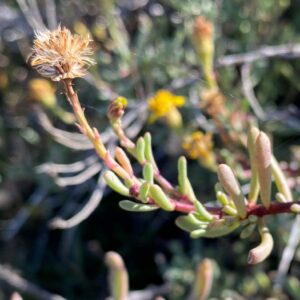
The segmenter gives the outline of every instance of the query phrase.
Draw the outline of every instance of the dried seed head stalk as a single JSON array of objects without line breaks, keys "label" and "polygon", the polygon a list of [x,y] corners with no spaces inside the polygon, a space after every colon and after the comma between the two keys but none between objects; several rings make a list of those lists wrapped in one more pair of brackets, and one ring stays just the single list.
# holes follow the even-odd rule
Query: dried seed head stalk
[{"label": "dried seed head stalk", "polygon": [[95,64],[95,61],[90,57],[93,53],[90,43],[92,41],[89,35],[84,36],[77,35],[73,35],[67,28],[59,26],[56,30],[52,31],[47,30],[40,32],[36,32],[36,36],[34,43],[33,52],[29,58],[29,61],[32,67],[36,69],[42,76],[49,78],[54,81],[59,81],[62,79],[71,79],[84,76],[86,73],[87,66]]}]

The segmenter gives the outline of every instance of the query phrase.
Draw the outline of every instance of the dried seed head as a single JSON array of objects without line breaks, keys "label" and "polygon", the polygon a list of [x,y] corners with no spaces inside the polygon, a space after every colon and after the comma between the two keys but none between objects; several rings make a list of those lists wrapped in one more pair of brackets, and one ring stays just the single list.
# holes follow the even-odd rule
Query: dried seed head
[{"label": "dried seed head", "polygon": [[86,73],[87,66],[95,64],[95,61],[90,57],[93,53],[92,49],[90,45],[91,40],[89,34],[84,37],[76,34],[74,35],[65,27],[61,28],[60,25],[56,30],[52,31],[47,30],[40,32],[36,32],[36,36],[34,43],[33,52],[29,58],[30,65],[40,73],[44,77],[50,78],[54,81],[60,81],[61,79],[81,77],[85,75]]}]

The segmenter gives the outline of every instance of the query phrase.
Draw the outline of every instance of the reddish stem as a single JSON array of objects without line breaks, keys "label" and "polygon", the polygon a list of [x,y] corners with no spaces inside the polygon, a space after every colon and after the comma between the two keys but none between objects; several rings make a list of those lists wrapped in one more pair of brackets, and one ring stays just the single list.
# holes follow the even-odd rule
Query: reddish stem
[{"label": "reddish stem", "polygon": [[[294,204],[300,204],[300,200],[295,202],[281,203],[277,202],[273,202],[270,206],[269,208],[265,208],[262,204],[251,204],[247,206],[247,217],[251,215],[254,215],[258,217],[262,217],[268,215],[272,215],[286,213],[291,213],[290,207]],[[194,206],[192,205],[193,204],[176,201],[174,201],[176,206],[175,207],[175,211],[186,213],[194,212],[195,210]],[[206,207],[207,210],[214,215],[219,218],[223,216],[224,214],[221,207]]]}]

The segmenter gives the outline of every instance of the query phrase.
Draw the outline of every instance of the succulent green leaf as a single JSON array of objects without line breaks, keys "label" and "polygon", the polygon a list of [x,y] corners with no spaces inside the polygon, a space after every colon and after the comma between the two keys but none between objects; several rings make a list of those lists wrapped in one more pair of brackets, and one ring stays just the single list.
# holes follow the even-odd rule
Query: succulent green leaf
[{"label": "succulent green leaf", "polygon": [[150,183],[146,182],[143,182],[140,188],[140,197],[143,202],[143,203],[147,203],[148,199],[149,190],[150,186]]},{"label": "succulent green leaf", "polygon": [[256,247],[249,251],[248,259],[248,263],[251,264],[257,264],[261,262],[267,258],[270,254],[273,248],[274,243],[273,238],[265,224],[263,218],[261,218],[258,223],[259,231],[261,239],[261,240],[260,244]]},{"label": "succulent green leaf", "polygon": [[240,217],[245,218],[247,214],[246,204],[245,203],[245,199],[240,186],[231,168],[225,164],[222,164],[218,166],[218,177],[220,182],[225,190],[233,201]]},{"label": "succulent green leaf", "polygon": [[143,169],[143,176],[145,180],[149,183],[153,183],[154,177],[154,172],[152,164],[147,162],[144,166]]},{"label": "succulent green leaf", "polygon": [[260,197],[263,204],[266,208],[269,208],[271,199],[272,172],[271,163],[272,154],[271,143],[269,138],[264,132],[260,132],[256,140],[255,145],[255,158],[256,166],[260,188]]},{"label": "succulent green leaf", "polygon": [[182,157],[179,158],[178,163],[178,176],[179,190],[181,194],[186,195],[187,195],[188,191],[187,182],[189,181],[187,175],[187,163],[186,158],[182,156]]},{"label": "succulent green leaf", "polygon": [[123,200],[119,202],[119,206],[123,209],[127,211],[134,212],[147,212],[151,211],[156,210],[160,207],[152,205],[138,203],[128,200]]},{"label": "succulent green leaf", "polygon": [[223,207],[223,211],[229,215],[233,216],[237,216],[238,214],[237,210],[234,208],[228,205],[226,205]]},{"label": "succulent green leaf", "polygon": [[137,142],[136,147],[136,157],[139,162],[140,164],[141,162],[141,164],[145,162],[146,158],[145,157],[145,142],[143,137],[140,137]]},{"label": "succulent green leaf", "polygon": [[190,237],[194,239],[196,239],[202,237],[206,235],[206,230],[204,229],[197,229],[195,230],[190,233]]},{"label": "succulent green leaf", "polygon": [[208,224],[208,222],[201,221],[196,218],[193,214],[188,214],[190,215],[180,216],[176,219],[175,224],[180,228],[185,231],[190,232],[194,230],[199,229],[202,227],[206,227]]},{"label": "succulent green leaf", "polygon": [[229,200],[227,196],[224,192],[220,191],[219,190],[216,194],[217,200],[224,206],[228,205],[229,204]]},{"label": "succulent green leaf", "polygon": [[148,131],[144,136],[145,148],[145,157],[147,161],[151,163],[154,168],[157,169],[157,166],[153,155],[152,148],[152,141],[151,135]]},{"label": "succulent green leaf", "polygon": [[272,156],[271,162],[272,174],[274,178],[275,183],[278,190],[284,197],[287,201],[285,202],[292,202],[293,200],[292,193],[287,181],[287,180],[278,163],[274,156]]},{"label": "succulent green leaf", "polygon": [[248,196],[249,202],[256,203],[259,192],[259,184],[257,170],[255,160],[255,146],[256,140],[259,134],[259,129],[253,126],[249,129],[248,133],[247,142],[247,146],[249,154],[250,160],[251,170],[251,174],[250,191]]},{"label": "succulent green leaf", "polygon": [[164,192],[158,185],[154,184],[155,185],[150,185],[149,192],[150,197],[154,200],[156,204],[164,210],[168,211],[172,211],[175,209],[175,205],[168,197]]},{"label": "succulent green leaf", "polygon": [[213,220],[213,215],[210,213],[208,211],[199,201],[196,201],[193,203],[197,213],[196,215],[199,219],[207,221],[209,221]]},{"label": "succulent green leaf", "polygon": [[106,171],[104,175],[104,178],[108,186],[115,191],[120,194],[124,196],[130,196],[129,190],[121,181],[112,171]]}]

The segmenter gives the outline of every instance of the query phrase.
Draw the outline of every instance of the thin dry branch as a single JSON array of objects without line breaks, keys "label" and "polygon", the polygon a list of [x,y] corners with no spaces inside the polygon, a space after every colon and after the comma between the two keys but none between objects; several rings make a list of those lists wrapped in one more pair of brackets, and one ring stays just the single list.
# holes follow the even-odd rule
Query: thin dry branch
[{"label": "thin dry branch", "polygon": [[232,65],[249,63],[253,62],[257,60],[276,57],[291,58],[296,58],[300,56],[300,44],[282,44],[284,45],[272,46],[263,46],[259,49],[248,52],[241,54],[236,54],[224,56],[217,59],[216,63],[216,67],[223,67]]},{"label": "thin dry branch", "polygon": [[13,238],[19,231],[24,224],[31,215],[33,211],[33,208],[37,207],[47,196],[48,191],[43,188],[44,187],[39,187],[30,197],[27,202],[27,205],[22,208],[8,223],[6,227],[3,231],[2,238],[5,240],[9,240]]},{"label": "thin dry branch", "polygon": [[287,244],[283,252],[281,259],[274,282],[274,286],[273,286],[275,290],[281,289],[283,285],[290,266],[292,260],[295,254],[296,249],[300,241],[300,216],[298,215],[297,215],[290,233],[289,239]]},{"label": "thin dry branch", "polygon": [[3,281],[9,285],[14,289],[31,296],[35,298],[35,299],[44,300],[65,300],[67,299],[59,295],[53,294],[43,289],[21,277],[17,272],[10,267],[4,265],[0,265],[0,280]]},{"label": "thin dry branch", "polygon": [[62,187],[76,185],[82,184],[84,182],[88,180],[92,177],[98,173],[99,173],[102,168],[102,164],[98,162],[93,164],[86,169],[80,173],[75,175],[76,176],[63,177],[59,177],[55,178],[55,182],[57,185]]},{"label": "thin dry branch", "polygon": [[97,182],[96,187],[87,203],[85,205],[78,213],[69,219],[67,220],[61,219],[63,218],[58,217],[50,221],[49,226],[54,229],[67,229],[76,226],[82,222],[90,216],[98,206],[101,200],[103,195],[104,189],[106,185],[103,175],[104,175],[104,171],[103,170],[99,177]]},{"label": "thin dry branch", "polygon": [[246,97],[249,102],[249,103],[258,119],[263,120],[265,120],[266,116],[258,100],[255,95],[253,88],[253,85],[251,79],[251,65],[250,63],[246,63],[242,66],[241,73],[241,78],[243,90]]},{"label": "thin dry branch", "polygon": [[96,155],[92,155],[85,159],[69,164],[58,164],[50,162],[44,163],[40,165],[35,168],[38,173],[45,173],[50,175],[54,177],[58,174],[67,173],[75,173],[83,171],[85,168],[95,163],[99,160],[97,156]]},{"label": "thin dry branch", "polygon": [[89,140],[83,135],[79,133],[71,133],[54,127],[47,116],[41,109],[37,109],[37,116],[40,123],[44,130],[50,134],[57,142],[66,146],[73,149],[80,150],[86,150],[93,149],[93,147]]},{"label": "thin dry branch", "polygon": [[48,26],[50,30],[54,30],[57,26],[56,8],[56,5],[54,0],[45,0],[45,9]]},{"label": "thin dry branch", "polygon": [[37,7],[37,5],[35,1],[29,1],[27,4],[26,0],[17,0],[17,2],[28,23],[31,27],[32,29],[36,31],[39,30],[44,30],[47,28],[46,27],[42,19],[39,11]]}]

